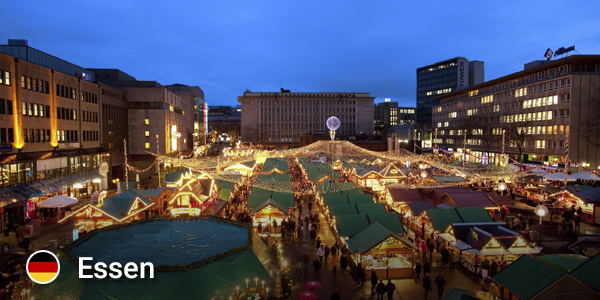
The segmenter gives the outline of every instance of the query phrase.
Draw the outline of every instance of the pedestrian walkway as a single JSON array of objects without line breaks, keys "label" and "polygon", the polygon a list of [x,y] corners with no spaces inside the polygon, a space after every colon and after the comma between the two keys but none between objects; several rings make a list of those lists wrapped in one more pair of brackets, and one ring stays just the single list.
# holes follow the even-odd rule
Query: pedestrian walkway
[{"label": "pedestrian walkway", "polygon": [[[323,288],[317,291],[316,293],[320,299],[328,299],[335,288],[345,300],[362,299],[376,299],[376,295],[371,295],[371,285],[370,281],[364,282],[363,286],[357,283],[350,271],[340,271],[338,267],[337,277],[333,276],[331,261],[331,256],[327,264],[323,260],[323,265],[320,275],[314,275],[314,269],[311,263],[308,268],[308,273],[299,275],[294,270],[294,262],[292,262],[292,268],[293,280],[295,284],[292,289],[292,299],[296,299],[297,295],[304,290],[304,286],[307,281],[315,280],[321,283]],[[437,288],[433,282],[434,278],[441,269],[447,283],[445,287],[445,294],[454,288],[459,288],[467,290],[476,290],[478,287],[478,282],[476,278],[472,278],[459,268],[452,270],[445,268],[437,267],[438,263],[432,264],[432,289],[429,293],[429,299],[438,299],[437,292]],[[396,290],[393,299],[407,300],[414,299],[424,299],[424,290],[421,283],[415,283],[413,278],[408,279],[395,279],[391,281],[396,285]],[[336,239],[332,229],[327,222],[323,214],[316,205],[312,211],[317,211],[319,216],[320,225],[317,231],[317,236],[321,236],[322,244],[330,246],[335,243]],[[300,243],[292,242],[288,241],[288,247],[295,247],[301,253],[308,252],[311,261],[316,257],[316,247],[311,242],[308,234],[306,231]],[[304,204],[303,216],[308,215],[308,210]],[[438,255],[440,254],[434,254],[434,261]],[[387,284],[387,279],[383,282]]]}]

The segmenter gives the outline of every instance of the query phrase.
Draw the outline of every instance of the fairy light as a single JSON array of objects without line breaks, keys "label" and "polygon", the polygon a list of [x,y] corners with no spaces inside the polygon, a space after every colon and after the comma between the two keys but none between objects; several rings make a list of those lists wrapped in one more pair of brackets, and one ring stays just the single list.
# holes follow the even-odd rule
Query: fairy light
[{"label": "fairy light", "polygon": [[127,149],[127,142],[125,138],[124,141],[124,155],[125,173],[125,177],[126,189],[129,190],[128,175],[128,166]]},{"label": "fairy light", "polygon": [[568,178],[570,164],[569,157],[569,127],[567,127],[566,130],[565,150],[565,166],[564,183],[566,187],[568,182],[567,180]]}]

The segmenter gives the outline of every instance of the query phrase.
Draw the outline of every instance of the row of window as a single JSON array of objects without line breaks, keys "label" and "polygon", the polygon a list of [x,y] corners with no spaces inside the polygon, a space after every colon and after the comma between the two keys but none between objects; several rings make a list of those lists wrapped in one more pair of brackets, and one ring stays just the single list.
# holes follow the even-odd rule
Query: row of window
[{"label": "row of window", "polygon": [[57,107],[57,119],[70,120],[77,120],[77,110],[74,109]]},{"label": "row of window", "polygon": [[9,71],[5,71],[1,69],[0,70],[0,85],[3,84],[9,86],[11,85],[11,72]]},{"label": "row of window", "polygon": [[50,106],[41,104],[23,102],[22,105],[22,115],[25,116],[43,117],[50,118]]},{"label": "row of window", "polygon": [[[28,143],[37,142],[50,142],[51,138],[49,129],[31,129],[23,128],[22,130],[24,141],[25,142],[30,142]],[[61,131],[56,131],[59,132]]]},{"label": "row of window", "polygon": [[35,91],[42,93],[49,94],[49,82],[44,80],[25,76],[26,75],[21,75],[21,87],[24,89]]},{"label": "row of window", "polygon": [[57,138],[59,142],[77,142],[78,140],[78,131],[76,130],[57,130]]},{"label": "row of window", "polygon": [[98,103],[98,99],[97,94],[92,93],[85,91],[81,91],[81,101],[91,103],[97,104]]},{"label": "row of window", "polygon": [[14,141],[14,129],[12,128],[0,128],[0,142],[3,143],[13,143]]},{"label": "row of window", "polygon": [[77,94],[77,90],[74,88],[58,84],[56,84],[56,95],[62,97],[69,98],[74,100],[78,99],[76,98]]},{"label": "row of window", "polygon": [[82,131],[83,139],[83,141],[97,141],[99,140],[99,136],[98,131]]},{"label": "row of window", "polygon": [[82,111],[82,121],[87,122],[98,122],[98,115],[100,115],[96,112],[84,111]]},{"label": "row of window", "polygon": [[545,111],[541,112],[525,113],[521,114],[509,115],[501,116],[499,120],[503,123],[519,122],[528,121],[533,121],[552,120],[553,118],[553,111]]},{"label": "row of window", "polygon": [[3,99],[0,98],[0,114],[5,114],[12,115],[13,113],[13,100]]}]

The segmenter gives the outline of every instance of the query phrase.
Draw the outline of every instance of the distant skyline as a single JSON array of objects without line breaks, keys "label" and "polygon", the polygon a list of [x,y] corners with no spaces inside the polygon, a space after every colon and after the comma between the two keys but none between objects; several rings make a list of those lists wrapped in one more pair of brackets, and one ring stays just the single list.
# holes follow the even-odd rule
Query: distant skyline
[{"label": "distant skyline", "polygon": [[600,23],[597,16],[600,6],[599,2],[529,1],[476,2],[460,1],[295,1],[148,1],[52,2],[33,0],[28,2],[2,1],[0,13],[3,25],[0,31],[0,44],[6,44],[8,39],[26,39],[32,47],[86,68],[117,68],[140,80],[153,80],[165,85],[176,83],[201,86],[209,105],[238,105],[237,98],[245,91],[279,91],[280,87],[296,92],[368,92],[380,102],[389,97],[403,106],[416,106],[416,68],[457,56],[485,62],[485,81],[522,70],[525,63],[542,59],[547,48],[555,49],[576,45],[576,54],[600,54]]}]

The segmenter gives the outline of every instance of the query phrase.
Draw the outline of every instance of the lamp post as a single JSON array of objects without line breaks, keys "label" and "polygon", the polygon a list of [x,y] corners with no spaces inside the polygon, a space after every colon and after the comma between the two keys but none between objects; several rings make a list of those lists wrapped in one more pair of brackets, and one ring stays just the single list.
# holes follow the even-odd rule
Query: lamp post
[{"label": "lamp post", "polygon": [[545,217],[548,213],[548,209],[545,205],[539,204],[539,205],[535,207],[535,212],[536,214],[539,218],[539,228],[540,226],[539,233],[539,243],[541,246],[542,236],[542,227],[543,217]]}]

